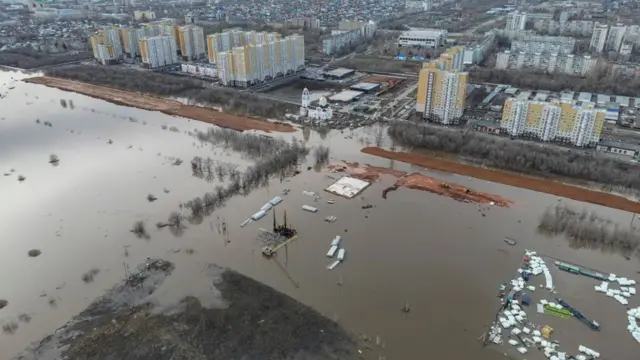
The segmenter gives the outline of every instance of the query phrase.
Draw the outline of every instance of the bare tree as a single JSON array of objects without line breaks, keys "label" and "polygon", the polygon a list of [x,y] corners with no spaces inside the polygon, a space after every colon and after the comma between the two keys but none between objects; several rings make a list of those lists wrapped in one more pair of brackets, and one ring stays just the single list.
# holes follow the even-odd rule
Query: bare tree
[{"label": "bare tree", "polygon": [[138,238],[144,238],[146,239],[151,238],[150,237],[146,229],[145,223],[142,221],[136,221],[133,225],[132,229],[130,231],[135,234]]}]

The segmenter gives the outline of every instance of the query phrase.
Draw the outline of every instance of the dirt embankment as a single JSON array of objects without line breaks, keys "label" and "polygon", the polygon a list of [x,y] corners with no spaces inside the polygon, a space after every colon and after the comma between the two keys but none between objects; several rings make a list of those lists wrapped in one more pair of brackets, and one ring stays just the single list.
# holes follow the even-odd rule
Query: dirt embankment
[{"label": "dirt embankment", "polygon": [[[350,360],[374,358],[372,352],[365,350],[365,344],[348,333],[337,324],[297,301],[267,286],[233,271],[210,266],[215,274],[208,285],[213,293],[220,293],[222,306],[208,308],[196,298],[190,296],[183,299],[179,306],[160,311],[152,300],[173,289],[161,289],[167,284],[174,265],[159,259],[150,261],[140,271],[93,303],[77,317],[16,358],[23,360],[49,359],[102,360],[112,359],[131,360],[143,359],[166,360],[245,359],[319,360],[338,359]],[[362,349],[365,355],[359,356],[358,349]]]},{"label": "dirt embankment", "polygon": [[378,180],[381,175],[390,175],[398,178],[394,185],[384,190],[381,196],[386,199],[389,192],[396,190],[401,187],[424,191],[451,198],[458,201],[480,204],[490,204],[505,207],[509,207],[513,202],[497,195],[476,191],[458,184],[443,181],[417,173],[407,174],[406,172],[397,170],[378,167],[367,165],[362,165],[356,162],[352,163],[345,162],[337,164],[328,165],[329,170],[333,172],[344,172],[355,178],[372,182]]},{"label": "dirt embankment", "polygon": [[209,108],[183,104],[177,101],[136,93],[120,90],[112,88],[52,77],[43,76],[26,79],[25,82],[43,85],[67,91],[71,91],[120,105],[138,108],[151,111],[159,111],[168,115],[185,117],[223,127],[240,131],[251,130],[259,130],[267,132],[294,132],[295,128],[289,124],[270,122],[254,118],[232,115]]},{"label": "dirt embankment", "polygon": [[487,169],[443,159],[403,152],[394,152],[375,147],[365,147],[360,152],[372,155],[413,164],[432,169],[450,172],[485,180],[546,193],[579,201],[586,202],[640,214],[640,203],[635,202],[617,195],[595,191],[550,180],[530,177],[518,174],[503,171]]}]

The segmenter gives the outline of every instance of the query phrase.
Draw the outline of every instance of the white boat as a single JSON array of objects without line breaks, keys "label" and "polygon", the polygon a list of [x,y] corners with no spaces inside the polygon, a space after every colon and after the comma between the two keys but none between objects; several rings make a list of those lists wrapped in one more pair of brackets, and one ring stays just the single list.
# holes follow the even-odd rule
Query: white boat
[{"label": "white boat", "polygon": [[344,260],[345,254],[345,249],[343,248],[338,251],[337,260],[342,261]]},{"label": "white boat", "polygon": [[338,252],[338,247],[336,246],[331,246],[331,247],[327,253],[327,257],[333,257],[335,254],[337,250]]}]

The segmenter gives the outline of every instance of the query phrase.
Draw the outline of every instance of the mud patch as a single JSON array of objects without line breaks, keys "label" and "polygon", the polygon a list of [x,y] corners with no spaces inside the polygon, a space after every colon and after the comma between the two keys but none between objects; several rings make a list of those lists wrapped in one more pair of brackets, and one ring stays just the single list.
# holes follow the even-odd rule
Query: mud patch
[{"label": "mud patch", "polygon": [[476,191],[454,183],[437,181],[439,180],[418,173],[414,173],[401,178],[395,183],[395,187],[403,187],[425,191],[439,195],[446,196],[455,200],[463,202],[481,204],[487,204],[505,207],[509,207],[513,202],[498,195]]},{"label": "mud patch", "polygon": [[[358,354],[359,340],[312,309],[269,287],[235,272],[212,265],[207,268],[210,279],[206,289],[216,289],[212,296],[199,298],[189,295],[182,299],[173,298],[168,301],[164,297],[171,286],[170,280],[174,265],[166,261],[150,259],[125,281],[111,290],[66,325],[22,353],[17,359],[29,360],[42,359],[147,359],[162,360],[187,359],[191,360],[208,359],[337,359],[352,360],[369,357]],[[205,282],[193,286],[199,289]],[[181,306],[164,306],[177,303]]]}]

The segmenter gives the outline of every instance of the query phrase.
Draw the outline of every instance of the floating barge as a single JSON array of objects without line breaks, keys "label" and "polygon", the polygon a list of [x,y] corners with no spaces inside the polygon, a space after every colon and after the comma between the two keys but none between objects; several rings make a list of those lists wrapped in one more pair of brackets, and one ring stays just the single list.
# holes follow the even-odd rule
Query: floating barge
[{"label": "floating barge", "polygon": [[595,272],[562,262],[556,261],[555,263],[558,267],[560,269],[564,271],[569,272],[574,274],[586,276],[600,281],[609,281],[608,277],[600,273]]}]

